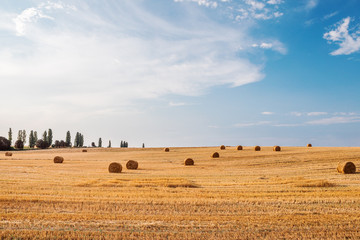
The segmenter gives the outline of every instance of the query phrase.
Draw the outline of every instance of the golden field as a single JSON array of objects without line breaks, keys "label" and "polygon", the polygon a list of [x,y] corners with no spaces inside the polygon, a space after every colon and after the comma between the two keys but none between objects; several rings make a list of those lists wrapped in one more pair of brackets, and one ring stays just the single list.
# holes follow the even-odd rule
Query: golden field
[{"label": "golden field", "polygon": [[[339,161],[351,161],[360,167],[360,148],[292,147],[282,147],[282,152],[274,152],[271,147],[262,147],[261,151],[255,152],[252,147],[246,147],[241,151],[237,151],[235,147],[227,147],[225,151],[213,146],[200,148],[170,148],[170,153],[158,148],[132,149],[106,148],[99,149],[91,148],[86,153],[79,149],[58,149],[23,151],[14,151],[12,157],[7,157],[4,152],[0,152],[0,239],[264,239],[360,239],[360,174],[340,174],[335,170]],[[120,162],[123,168],[123,173],[108,173],[108,167],[111,162]],[[139,170],[127,170],[125,164],[129,159],[139,161]],[[183,162],[186,157],[194,158],[195,166],[184,166]],[[53,164],[53,158],[59,155],[65,158],[63,164]],[[211,158],[210,154],[216,151],[220,153],[220,158]]]}]

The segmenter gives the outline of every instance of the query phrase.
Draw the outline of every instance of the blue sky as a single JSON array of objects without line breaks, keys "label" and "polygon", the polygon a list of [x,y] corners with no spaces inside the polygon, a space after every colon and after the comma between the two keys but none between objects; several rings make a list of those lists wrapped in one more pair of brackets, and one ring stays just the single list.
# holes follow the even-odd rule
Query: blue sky
[{"label": "blue sky", "polygon": [[144,142],[146,146],[165,146],[262,145],[303,146],[310,142],[315,146],[360,146],[360,134],[359,80],[360,72],[360,2],[356,0],[165,0],[142,1],[138,0],[72,1],[22,1],[2,0],[0,4],[0,75],[2,90],[0,135],[6,136],[10,126],[15,134],[19,129],[37,130],[40,135],[45,129],[52,128],[55,139],[64,139],[66,131],[71,130],[73,137],[77,131],[84,133],[86,145],[102,137],[105,146],[110,139],[113,146],[118,146],[121,140],[127,140],[130,146],[138,147]]}]

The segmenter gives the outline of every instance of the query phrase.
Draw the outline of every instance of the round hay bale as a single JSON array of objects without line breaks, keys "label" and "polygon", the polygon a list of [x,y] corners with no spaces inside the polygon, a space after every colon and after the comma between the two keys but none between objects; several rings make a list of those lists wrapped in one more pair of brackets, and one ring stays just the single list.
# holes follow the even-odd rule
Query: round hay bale
[{"label": "round hay bale", "polygon": [[279,146],[274,146],[273,149],[273,151],[281,151],[281,147]]},{"label": "round hay bale", "polygon": [[308,143],[310,144],[307,144],[307,147],[312,147],[312,144]]},{"label": "round hay bale", "polygon": [[186,160],[185,158],[184,165],[189,166],[190,165],[194,165],[194,160],[191,158],[187,158]]},{"label": "round hay bale", "polygon": [[112,173],[121,173],[122,169],[122,167],[120,163],[114,162],[110,164],[108,168],[109,172]]},{"label": "round hay bale", "polygon": [[240,145],[238,145],[236,149],[239,150],[243,150],[243,147]]},{"label": "round hay bale", "polygon": [[54,163],[63,163],[64,159],[64,158],[60,156],[56,156],[54,159]]},{"label": "round hay bale", "polygon": [[356,167],[354,163],[352,162],[343,162],[338,164],[337,171],[340,173],[347,174],[351,174],[356,172]]},{"label": "round hay bale", "polygon": [[82,152],[87,152],[87,150],[85,149],[83,149]]},{"label": "round hay bale", "polygon": [[7,152],[6,151],[5,156],[12,156],[12,153],[11,152]]},{"label": "round hay bale", "polygon": [[255,146],[254,149],[256,151],[261,151],[261,147],[259,146]]},{"label": "round hay bale", "polygon": [[220,157],[218,152],[214,152],[211,156],[213,158],[219,158]]},{"label": "round hay bale", "polygon": [[225,150],[227,148],[223,145],[221,145],[220,148],[220,150]]},{"label": "round hay bale", "polygon": [[168,148],[164,148],[165,153],[166,152],[169,152],[171,150]]},{"label": "round hay bale", "polygon": [[133,169],[134,170],[138,168],[138,162],[133,160],[129,160],[126,164],[126,168],[129,169]]}]

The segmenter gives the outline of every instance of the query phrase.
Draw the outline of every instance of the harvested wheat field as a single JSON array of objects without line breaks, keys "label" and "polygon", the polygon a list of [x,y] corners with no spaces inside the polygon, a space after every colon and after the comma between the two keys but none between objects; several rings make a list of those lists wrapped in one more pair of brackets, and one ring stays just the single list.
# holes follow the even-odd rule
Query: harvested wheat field
[{"label": "harvested wheat field", "polygon": [[[358,168],[360,164],[360,148],[282,147],[281,152],[274,152],[272,147],[262,147],[261,152],[256,152],[253,147],[243,147],[243,151],[237,151],[237,147],[229,147],[216,160],[210,156],[219,147],[205,147],[201,148],[174,148],[166,154],[162,148],[132,149],[88,149],[87,154],[78,149],[19,151],[12,157],[0,156],[0,239],[260,239],[360,239],[360,174],[342,174],[337,172],[338,162],[352,161]],[[129,158],[139,162],[139,167],[136,171],[123,168],[122,173],[109,173],[108,168],[110,163],[117,162],[124,166]],[[184,166],[184,161],[187,157],[196,160],[196,165],[189,167]],[[54,156],[62,156],[66,161],[58,165],[53,163]]]}]

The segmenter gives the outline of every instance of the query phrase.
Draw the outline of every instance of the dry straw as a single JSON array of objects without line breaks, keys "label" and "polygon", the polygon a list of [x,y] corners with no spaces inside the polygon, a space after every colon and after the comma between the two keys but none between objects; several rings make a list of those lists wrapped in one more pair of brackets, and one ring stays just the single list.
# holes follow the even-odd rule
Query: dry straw
[{"label": "dry straw", "polygon": [[221,145],[220,148],[220,150],[225,150],[227,148],[223,145]]},{"label": "dry straw", "polygon": [[138,168],[138,162],[133,160],[129,160],[126,164],[126,168],[129,169],[133,169],[134,170]]},{"label": "dry straw", "polygon": [[108,168],[109,172],[112,173],[121,173],[122,169],[122,167],[120,163],[114,162],[110,164]]},{"label": "dry straw", "polygon": [[53,161],[55,162],[53,163],[63,163],[64,159],[64,158],[60,156],[56,156]]},{"label": "dry straw", "polygon": [[307,147],[312,147],[312,144],[308,143],[310,144],[307,144]]},{"label": "dry straw", "polygon": [[218,152],[214,152],[211,156],[213,158],[219,158],[220,157]]},{"label": "dry straw", "polygon": [[11,152],[7,152],[6,151],[5,156],[12,156],[12,153]]},{"label": "dry straw", "polygon": [[273,151],[281,151],[281,147],[279,146],[274,146],[273,149]]},{"label": "dry straw", "polygon": [[240,145],[238,145],[236,149],[239,150],[243,150],[243,147]]},{"label": "dry straw", "polygon": [[168,148],[164,148],[165,153],[166,152],[169,152],[171,150]]},{"label": "dry straw", "polygon": [[256,151],[260,151],[261,149],[261,147],[259,146],[255,146],[254,149]]},{"label": "dry straw", "polygon": [[83,149],[82,152],[87,152],[87,150],[85,149]]},{"label": "dry straw", "polygon": [[354,163],[352,162],[343,162],[338,164],[337,171],[340,173],[347,174],[351,174],[356,172],[356,167]]},{"label": "dry straw", "polygon": [[185,158],[184,165],[188,166],[189,165],[194,165],[194,160],[191,158],[187,158],[186,160]]}]

